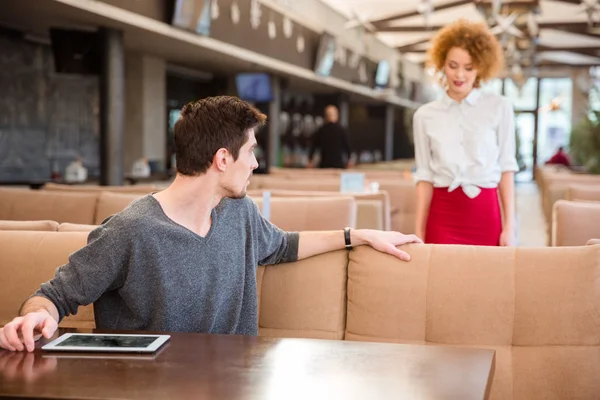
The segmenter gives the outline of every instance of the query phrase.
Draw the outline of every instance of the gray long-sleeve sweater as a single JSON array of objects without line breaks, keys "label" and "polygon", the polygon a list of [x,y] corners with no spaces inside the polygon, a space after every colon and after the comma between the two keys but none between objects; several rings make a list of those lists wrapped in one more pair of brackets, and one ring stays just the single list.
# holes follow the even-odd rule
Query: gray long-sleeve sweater
[{"label": "gray long-sleeve sweater", "polygon": [[56,305],[61,318],[76,313],[78,306],[94,303],[96,326],[103,329],[128,330],[141,330],[256,335],[258,331],[256,266],[295,261],[298,255],[298,233],[284,232],[263,218],[254,202],[248,197],[239,200],[223,199],[212,213],[212,227],[204,238],[168,218],[155,198],[149,194],[133,203],[123,211],[110,218],[89,234],[88,245],[69,256],[69,263],[58,268],[53,279],[43,284],[34,295],[46,297]]}]

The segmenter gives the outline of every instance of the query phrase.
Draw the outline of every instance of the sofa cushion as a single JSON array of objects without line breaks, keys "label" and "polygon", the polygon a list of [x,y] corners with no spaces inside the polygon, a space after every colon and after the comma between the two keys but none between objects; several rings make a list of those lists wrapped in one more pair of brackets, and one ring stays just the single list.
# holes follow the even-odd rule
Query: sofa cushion
[{"label": "sofa cushion", "polygon": [[552,239],[552,246],[584,246],[591,238],[600,237],[600,202],[584,202],[563,200],[559,200],[554,203],[553,210]]},{"label": "sofa cushion", "polygon": [[265,191],[269,191],[272,197],[321,197],[350,196],[354,197],[357,201],[357,230],[362,225],[373,225],[372,221],[365,222],[360,218],[368,218],[364,214],[372,211],[359,208],[360,204],[363,200],[372,201],[377,201],[380,205],[381,216],[377,217],[377,221],[381,221],[382,226],[377,229],[386,230],[391,230],[391,225],[390,216],[391,216],[389,195],[386,191],[382,191],[363,193],[348,193],[321,191],[279,190],[281,189],[268,190],[266,189],[259,189],[246,192],[249,197],[260,199]]},{"label": "sofa cushion", "polygon": [[425,341],[426,323],[426,292],[429,269],[430,246],[407,246],[405,250],[410,251],[412,259],[409,263],[400,261],[392,256],[377,252],[361,245],[349,253],[348,278],[348,312],[346,333],[355,337],[397,339],[405,341]]},{"label": "sofa cushion", "polygon": [[578,247],[559,247],[539,249],[531,248],[517,248],[515,280],[515,311],[513,344],[521,346],[537,346],[554,345],[559,346],[588,345],[600,345],[599,329],[600,325],[600,246],[582,246]]},{"label": "sofa cushion", "polygon": [[[20,232],[10,231],[0,231],[0,267],[11,270],[2,272],[3,280],[0,295],[0,326],[4,325],[16,316],[23,302],[39,288],[41,284],[53,278],[55,272],[58,267],[68,262],[69,255],[85,245],[87,241],[87,233],[72,233],[24,231]],[[82,327],[93,328],[95,324],[91,305],[79,308],[78,314],[66,318],[61,322],[60,327]]]},{"label": "sofa cushion", "polygon": [[90,232],[98,227],[98,225],[78,224],[67,223],[63,223],[58,226],[57,232]]},{"label": "sofa cushion", "polygon": [[59,224],[55,221],[48,220],[36,221],[23,221],[1,220],[0,223],[0,230],[17,231],[58,231]]},{"label": "sofa cushion", "polygon": [[66,222],[86,224],[90,224],[94,223],[94,215],[98,193],[69,193],[38,190],[14,189],[2,188],[0,191],[0,220],[17,220],[24,221],[51,220],[59,223]]},{"label": "sofa cushion", "polygon": [[144,194],[124,193],[102,192],[99,195],[93,224],[99,225],[107,218],[124,210],[131,202],[144,196]]},{"label": "sofa cushion", "polygon": [[514,302],[514,271],[515,249],[503,247],[467,246],[433,246],[431,250],[427,291],[427,341],[452,344],[483,345],[487,344],[502,345],[511,345],[513,336]]},{"label": "sofa cushion", "polygon": [[528,347],[514,346],[513,351],[513,372],[514,400],[528,400],[533,399],[556,400],[570,399],[587,400],[597,400],[600,396],[600,346],[540,346]]},{"label": "sofa cushion", "polygon": [[266,267],[262,277],[260,300],[260,311],[259,324],[261,336],[292,337],[335,339],[343,339],[346,317],[346,282],[347,250],[328,253],[302,260],[297,262]]},{"label": "sofa cushion", "polygon": [[[281,229],[288,231],[329,230],[340,230],[346,227],[356,227],[357,206],[356,201],[352,196],[318,197],[313,197],[271,197],[270,202],[270,221]],[[260,196],[254,199],[260,210],[263,210],[263,201]]]},{"label": "sofa cushion", "polygon": [[412,260],[407,263],[388,255],[379,253],[368,247],[359,247],[351,252],[348,270],[348,308],[347,333],[369,337],[381,337],[452,344],[481,344],[508,345],[512,343],[514,299],[514,278],[512,268],[515,250],[508,248],[453,246],[410,245],[402,248],[411,254]]},{"label": "sofa cushion", "polygon": [[51,191],[74,192],[83,192],[85,193],[105,191],[123,193],[146,194],[161,190],[157,185],[133,185],[111,186],[88,184],[77,184],[73,185],[53,183],[51,182],[45,184],[42,189],[43,190]]},{"label": "sofa cushion", "polygon": [[596,185],[583,185],[573,184],[569,185],[567,193],[567,200],[578,201],[600,201],[600,184]]}]

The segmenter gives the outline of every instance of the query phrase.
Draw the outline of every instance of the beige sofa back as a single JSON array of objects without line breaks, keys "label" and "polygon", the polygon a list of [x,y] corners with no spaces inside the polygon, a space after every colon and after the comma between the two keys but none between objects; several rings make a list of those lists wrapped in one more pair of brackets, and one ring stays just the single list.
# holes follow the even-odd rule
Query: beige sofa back
[{"label": "beige sofa back", "polygon": [[100,192],[98,195],[98,200],[94,220],[94,224],[99,225],[108,217],[118,213],[125,209],[132,202],[144,196],[143,194],[127,193]]},{"label": "beige sofa back", "polygon": [[328,197],[347,196],[351,196],[355,198],[357,202],[357,214],[356,229],[368,229],[391,230],[389,194],[385,191],[381,191],[370,193],[343,193],[337,192],[286,190],[275,190],[259,189],[257,190],[248,191],[248,196],[255,198],[260,198],[265,191],[269,191],[272,197],[308,197],[323,196]]},{"label": "beige sofa back", "polygon": [[554,204],[553,211],[552,238],[551,246],[583,246],[591,239],[600,237],[600,203],[594,203],[563,200],[559,200]]},{"label": "beige sofa back", "polygon": [[597,283],[600,272],[600,246],[557,248],[509,248],[454,246],[421,246],[406,247],[413,257],[411,263],[404,263],[366,248],[359,248],[350,253],[348,272],[348,295],[346,340],[376,341],[485,347],[496,349],[496,368],[491,399],[598,399],[600,392],[600,334],[600,288]]},{"label": "beige sofa back", "polygon": [[[260,305],[259,311],[260,315],[259,326],[261,335],[283,337],[306,337],[330,339],[343,339],[345,326],[347,251],[337,251],[293,263],[276,266],[259,267],[257,271],[257,280]],[[4,278],[0,292],[0,326],[4,325],[16,316],[23,301],[36,291],[42,283],[54,277],[55,269],[68,262],[69,255],[85,245],[87,241],[88,232],[46,232],[0,231],[0,272]],[[92,305],[81,307],[77,315],[65,318],[61,323],[60,327],[78,327],[91,328],[95,327]]]},{"label": "beige sofa back", "polygon": [[[51,279],[59,266],[67,263],[70,254],[87,244],[87,233],[68,233],[33,231],[0,231],[0,265],[2,277],[2,286],[0,292],[0,327],[4,325],[16,316],[24,300],[39,289],[40,284]],[[77,315],[65,318],[61,323],[60,327],[72,327],[93,328],[95,325],[92,306],[81,307]]]},{"label": "beige sofa back", "polygon": [[[350,196],[338,196],[334,197],[272,197],[270,201],[270,220],[273,224],[286,231],[329,230],[340,230],[347,226],[354,228],[356,224],[357,207],[356,200]],[[263,200],[260,196],[253,199],[261,211],[263,210]]]},{"label": "beige sofa back", "polygon": [[569,185],[566,198],[567,200],[576,201],[596,201],[600,202],[600,183],[597,185]]},{"label": "beige sofa back", "polygon": [[47,183],[42,188],[42,190],[50,191],[69,192],[81,192],[85,193],[106,191],[122,193],[147,194],[161,190],[157,185],[136,185],[114,186],[103,186],[90,184],[74,185],[51,183]]},{"label": "beige sofa back", "polygon": [[0,220],[15,221],[40,221],[47,220],[59,223],[67,223],[89,225],[98,225],[107,217],[121,211],[133,201],[145,195],[140,193],[117,193],[100,191],[84,192],[70,192],[49,190],[7,189],[0,189]]},{"label": "beige sofa back", "polygon": [[4,230],[13,231],[57,231],[60,225],[55,221],[46,220],[38,221],[22,221],[4,220],[0,220],[0,231]]},{"label": "beige sofa back", "polygon": [[[278,337],[299,337],[445,345],[490,348],[496,350],[496,364],[490,399],[597,399],[600,391],[600,337],[597,330],[600,325],[600,245],[554,248],[509,248],[458,246],[413,245],[404,247],[412,256],[411,262],[406,263],[367,247],[359,247],[350,252],[338,251],[324,254],[294,263],[258,268],[259,335]],[[68,255],[85,244],[88,233],[32,232],[0,231],[0,267],[7,280],[0,292],[0,324],[13,318],[24,299],[36,290],[40,284],[53,276],[55,268],[68,261]],[[64,319],[62,326],[94,326],[92,309],[86,305],[77,316]]]},{"label": "beige sofa back", "polygon": [[95,211],[96,207],[97,193],[71,193],[36,190],[0,188],[0,220],[34,221],[47,220],[55,221],[59,223],[66,222],[85,224],[93,224]]},{"label": "beige sofa back", "polygon": [[340,340],[344,338],[346,314],[346,292],[348,256],[346,251],[336,251],[292,263],[260,268],[257,274],[260,306],[259,311],[259,332],[260,336],[336,339]]},{"label": "beige sofa back", "polygon": [[[380,190],[387,192],[390,200],[391,229],[405,233],[414,233],[416,222],[416,185],[410,180],[397,180],[383,179],[378,181]],[[257,190],[261,189],[276,190],[309,191],[327,191],[340,192],[340,183],[339,179],[328,178],[307,180],[305,179],[286,179],[277,177],[263,176],[251,183],[252,185],[248,190]]]}]

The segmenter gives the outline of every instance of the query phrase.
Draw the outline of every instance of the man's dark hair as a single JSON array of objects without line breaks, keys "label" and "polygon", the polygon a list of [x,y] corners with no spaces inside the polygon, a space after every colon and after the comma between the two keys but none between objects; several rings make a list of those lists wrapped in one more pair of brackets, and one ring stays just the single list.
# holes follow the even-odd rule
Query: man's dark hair
[{"label": "man's dark hair", "polygon": [[189,103],[182,108],[180,117],[174,127],[174,142],[177,173],[188,176],[196,176],[206,172],[210,166],[214,156],[220,148],[226,148],[232,155],[237,161],[240,149],[248,139],[247,130],[264,125],[267,117],[248,103],[236,97],[226,96],[216,96]]}]

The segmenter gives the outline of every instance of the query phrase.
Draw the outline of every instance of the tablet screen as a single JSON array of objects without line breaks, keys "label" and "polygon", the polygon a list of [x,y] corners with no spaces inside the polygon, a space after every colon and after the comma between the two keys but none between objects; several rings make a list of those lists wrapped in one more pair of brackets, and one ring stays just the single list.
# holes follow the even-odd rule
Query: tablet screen
[{"label": "tablet screen", "polygon": [[92,336],[86,335],[71,336],[65,340],[55,345],[58,347],[74,346],[83,347],[122,347],[129,348],[134,347],[143,348],[149,346],[158,338],[154,336],[116,336],[94,335]]},{"label": "tablet screen", "polygon": [[74,351],[87,352],[91,351],[102,352],[154,352],[170,339],[170,335],[132,334],[96,334],[66,333],[41,348],[45,350],[64,351]]}]

